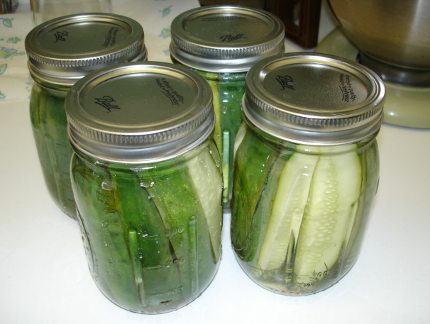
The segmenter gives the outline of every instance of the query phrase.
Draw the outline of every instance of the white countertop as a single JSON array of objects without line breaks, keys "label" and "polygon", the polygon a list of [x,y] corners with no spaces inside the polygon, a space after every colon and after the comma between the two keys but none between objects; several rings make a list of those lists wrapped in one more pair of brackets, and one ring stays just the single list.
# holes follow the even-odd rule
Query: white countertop
[{"label": "white countertop", "polygon": [[[28,110],[28,91],[31,86],[25,64],[26,58],[22,52],[23,38],[32,26],[30,13],[21,13],[0,17],[0,165],[1,175],[0,198],[0,324],[36,324],[99,323],[107,324],[156,323],[331,323],[430,324],[430,259],[428,250],[430,246],[430,130],[415,130],[383,125],[378,138],[380,147],[381,171],[379,190],[371,215],[359,260],[347,276],[334,286],[319,294],[303,297],[288,297],[275,294],[261,288],[248,279],[235,260],[229,241],[229,217],[225,217],[223,233],[223,256],[217,276],[207,290],[191,304],[177,311],[161,315],[144,315],[131,313],[116,306],[106,299],[95,286],[89,273],[77,223],[66,216],[55,206],[46,189],[33,140]],[[169,60],[166,45],[170,41],[164,29],[178,12],[197,5],[197,0],[153,0],[149,1],[113,0],[115,12],[131,16],[143,24],[150,59]],[[11,45],[19,48],[5,59],[1,51]],[[322,33],[326,33],[332,26],[325,16],[322,20]],[[165,12],[160,9],[169,7],[169,15],[162,17]],[[12,27],[3,21],[12,17]],[[287,50],[298,48],[292,45]]]}]

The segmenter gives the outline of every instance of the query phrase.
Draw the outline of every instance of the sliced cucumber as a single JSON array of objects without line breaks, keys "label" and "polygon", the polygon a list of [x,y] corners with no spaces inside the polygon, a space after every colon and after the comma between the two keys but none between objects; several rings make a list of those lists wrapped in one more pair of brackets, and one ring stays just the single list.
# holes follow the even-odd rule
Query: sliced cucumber
[{"label": "sliced cucumber", "polygon": [[[130,257],[130,266],[132,267],[137,291],[139,295],[140,309],[157,309],[162,301],[170,300],[159,292],[171,292],[173,287],[177,287],[180,280],[180,264],[175,263],[175,255],[170,248],[172,244],[166,233],[167,225],[159,214],[158,210],[148,191],[142,184],[138,175],[125,169],[120,170],[112,168],[110,171],[116,208],[128,245],[128,253]],[[159,269],[155,271],[151,269]]]},{"label": "sliced cucumber", "polygon": [[270,220],[267,214],[271,212],[277,189],[278,180],[285,164],[285,160],[281,157],[277,157],[271,166],[262,191],[256,209],[249,222],[250,224],[250,229],[241,253],[243,260],[249,261],[254,264],[258,264],[258,257],[266,235],[268,234],[267,227]]},{"label": "sliced cucumber", "polygon": [[379,180],[379,159],[377,142],[374,139],[367,147],[363,148],[361,154],[362,176],[361,194],[356,213],[345,240],[346,244],[344,266],[346,269],[350,269],[354,263],[357,257],[361,241],[368,218],[372,204],[373,199],[376,194]]},{"label": "sliced cucumber", "polygon": [[215,127],[213,137],[220,153],[223,164],[222,169],[224,190],[223,188],[223,202],[226,206],[229,202],[232,191],[233,161],[233,152],[236,135],[242,122],[241,111],[241,103],[245,88],[245,73],[221,73],[223,74],[199,71],[207,80],[212,89],[213,97],[213,104],[216,117]]},{"label": "sliced cucumber", "polygon": [[[214,243],[220,242],[220,229],[215,230],[215,226],[219,223],[215,220],[215,212],[220,213],[216,219],[220,219],[222,211],[220,197],[222,188],[220,184],[219,176],[213,168],[210,169],[212,180],[207,172],[206,188],[200,188],[204,184],[199,182],[203,175],[197,170],[190,171],[189,161],[182,161],[173,167],[161,168],[154,168],[140,173],[141,181],[145,181],[148,185],[146,189],[149,193],[163,221],[165,230],[169,237],[171,244],[171,249],[180,267],[181,280],[180,285],[184,291],[184,296],[190,297],[207,286],[213,277],[216,271],[220,253],[220,246],[213,246]],[[200,163],[207,162],[215,168],[214,162],[208,152],[209,148],[205,148],[198,153],[204,157],[196,156],[191,165],[195,168],[201,168]],[[200,190],[207,192],[213,191],[214,193],[210,200]],[[207,217],[212,220],[209,224]],[[202,206],[202,201],[206,206]],[[211,231],[208,226],[212,226]]]},{"label": "sliced cucumber", "polygon": [[253,216],[256,210],[262,192],[266,184],[268,175],[278,154],[269,145],[259,145],[255,137],[256,135],[251,131],[247,131],[236,154],[234,180],[234,193],[232,201],[232,216],[231,233],[232,243],[236,252],[240,258],[245,258],[248,242],[248,238],[251,234],[252,222]]},{"label": "sliced cucumber", "polygon": [[205,218],[209,228],[209,232],[216,260],[220,257],[221,249],[222,208],[222,183],[219,171],[213,158],[209,151],[205,150],[187,162],[188,168],[194,188],[196,196],[197,196],[201,204]]},{"label": "sliced cucumber", "polygon": [[276,184],[272,179],[269,185],[277,187],[271,210],[265,210],[270,213],[269,220],[262,241],[257,263],[257,267],[264,271],[278,270],[293,273],[294,281],[299,284],[311,285],[313,281],[323,278],[337,262],[350,237],[355,220],[362,181],[361,164],[354,145],[348,147],[313,148],[298,145],[297,150],[285,164]]},{"label": "sliced cucumber", "polygon": [[350,268],[357,256],[357,251],[371,200],[374,194],[377,181],[377,153],[376,145],[366,148],[360,148],[355,144],[330,147],[321,147],[297,145],[291,156],[289,150],[278,152],[273,147],[270,151],[266,151],[264,142],[255,138],[247,131],[236,153],[235,188],[233,199],[232,228],[232,242],[241,265],[249,275],[264,287],[277,292],[289,294],[304,294],[313,293],[328,287],[341,277]]},{"label": "sliced cucumber", "polygon": [[215,116],[215,126],[214,130],[213,135],[214,140],[219,152],[222,152],[222,136],[221,115],[221,110],[219,93],[218,86],[218,81],[212,80],[208,80],[208,82],[211,88],[213,96],[213,104]]},{"label": "sliced cucumber", "polygon": [[[297,239],[308,198],[310,188],[315,167],[319,159],[319,155],[309,154],[295,153],[285,165],[280,175],[276,193],[270,215],[268,228],[262,244],[261,251],[259,256],[258,265],[262,270],[271,270],[280,268],[285,261],[289,247],[292,251],[297,243]],[[293,247],[289,246],[293,243]]]},{"label": "sliced cucumber", "polygon": [[294,275],[297,283],[308,285],[328,275],[331,269],[337,262],[341,252],[345,245],[345,240],[349,233],[351,224],[354,220],[361,189],[361,164],[355,148],[352,144],[349,150],[344,146],[340,147],[325,148],[315,168],[312,180],[307,204],[304,213],[297,244],[294,262]]},{"label": "sliced cucumber", "polygon": [[[102,167],[96,172],[87,168],[84,162],[74,155],[72,166],[72,183],[79,213],[79,220],[92,275],[100,290],[114,302],[130,310],[140,311],[140,296],[136,285],[131,258],[129,252],[127,239],[124,233],[128,232],[126,226],[120,219],[112,186],[106,184],[110,176]],[[93,197],[92,201],[88,203],[88,197]]]},{"label": "sliced cucumber", "polygon": [[[210,283],[216,271],[220,256],[222,208],[221,201],[222,183],[216,163],[218,156],[212,157],[209,147],[205,147],[189,161],[178,159],[177,163],[167,162],[143,167],[127,168],[122,165],[95,165],[75,156],[72,163],[73,186],[80,214],[81,227],[88,254],[88,258],[93,277],[107,297],[117,304],[132,311],[148,313],[158,313],[176,309],[190,302]],[[215,144],[210,144],[215,154]]]},{"label": "sliced cucumber", "polygon": [[60,209],[72,218],[76,218],[76,209],[71,186],[70,173],[70,161],[72,153],[72,148],[68,141],[67,130],[67,121],[64,109],[64,97],[54,95],[38,87],[33,87],[31,95],[30,106],[30,114],[33,132],[40,162],[47,187],[53,199]]},{"label": "sliced cucumber", "polygon": [[239,129],[237,134],[236,137],[234,145],[233,155],[233,159],[235,158],[236,154],[238,148],[242,142],[246,132],[246,124],[242,123],[242,124]]}]

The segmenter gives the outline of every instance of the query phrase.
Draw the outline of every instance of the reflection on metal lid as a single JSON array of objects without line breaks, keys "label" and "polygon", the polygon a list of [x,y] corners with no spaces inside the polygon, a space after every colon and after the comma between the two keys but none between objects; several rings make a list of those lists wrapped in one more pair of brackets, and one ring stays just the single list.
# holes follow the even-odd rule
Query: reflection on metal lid
[{"label": "reflection on metal lid", "polygon": [[252,67],[247,76],[246,83],[246,94],[244,100],[244,114],[247,120],[262,130],[276,137],[299,143],[306,143],[316,145],[333,145],[354,142],[374,134],[379,130],[382,119],[382,109],[385,92],[384,84],[377,74],[361,65],[332,56],[310,53],[292,53],[263,60]]},{"label": "reflection on metal lid", "polygon": [[232,6],[208,6],[190,10],[181,14],[174,19],[171,26],[172,41],[170,51],[174,59],[186,65],[202,70],[231,72],[246,71],[258,60],[268,56],[282,53],[284,48],[284,26],[281,20],[269,12],[257,9]]},{"label": "reflection on metal lid", "polygon": [[25,43],[29,61],[29,68],[33,77],[44,82],[66,85],[71,85],[89,72],[103,67],[112,63],[126,62],[146,59],[146,49],[144,43],[144,33],[140,24],[132,19],[121,15],[97,13],[98,14],[77,14],[60,17],[41,24],[36,27],[27,35]]},{"label": "reflection on metal lid", "polygon": [[204,79],[190,70],[166,63],[135,63],[133,64],[121,64],[92,73],[78,82],[72,89],[66,99],[66,112],[69,124],[69,136],[74,146],[88,154],[104,160],[131,163],[153,162],[171,158],[189,150],[207,139],[214,127],[214,116],[211,89]]}]

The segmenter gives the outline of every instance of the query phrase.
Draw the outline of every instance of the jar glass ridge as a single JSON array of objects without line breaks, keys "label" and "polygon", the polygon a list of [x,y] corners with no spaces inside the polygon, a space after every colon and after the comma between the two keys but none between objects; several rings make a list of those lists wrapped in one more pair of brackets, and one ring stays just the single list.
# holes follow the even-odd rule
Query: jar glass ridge
[{"label": "jar glass ridge", "polygon": [[63,107],[65,98],[67,92],[67,88],[51,89],[43,86],[35,82],[31,90],[30,104],[30,116],[34,138],[43,174],[49,193],[58,207],[66,214],[71,217],[75,218],[75,205],[72,191],[70,185],[70,158],[72,154],[72,148],[68,142],[67,133],[67,118]]},{"label": "jar glass ridge", "polygon": [[300,145],[282,142],[277,139],[269,140],[267,136],[263,136],[249,126],[245,126],[244,134],[235,156],[234,192],[232,202],[232,225],[231,232],[232,242],[238,262],[250,278],[263,287],[278,293],[289,295],[304,295],[316,293],[333,285],[349,271],[357,260],[372,201],[377,189],[379,177],[379,159],[376,139],[372,137],[355,144],[347,144],[329,147]]},{"label": "jar glass ridge", "polygon": [[188,304],[200,295],[209,285],[216,273],[221,255],[222,203],[222,181],[219,152],[211,136],[215,121],[210,87],[202,77],[186,68],[159,62],[119,64],[91,73],[77,83],[68,94],[66,104],[70,141],[75,152],[72,161],[72,184],[91,273],[99,289],[114,303],[125,309],[138,313],[155,314],[173,311]]},{"label": "jar glass ridge", "polygon": [[[123,308],[137,313],[155,314],[173,311],[186,305],[199,296],[208,286],[213,279],[218,268],[221,255],[221,228],[222,224],[220,163],[217,149],[212,140],[207,140],[187,154],[165,161],[156,163],[131,165],[100,161],[79,152],[74,154],[72,160],[72,181],[86,253],[90,271],[98,287],[108,299]],[[199,184],[194,181],[202,175],[206,180]]]},{"label": "jar glass ridge", "polygon": [[382,120],[382,109],[385,92],[382,80],[373,72],[357,64],[334,57],[311,53],[291,53],[263,60],[252,67],[246,78],[246,90],[242,108],[244,123],[236,139],[233,188],[231,238],[237,259],[245,273],[259,285],[274,292],[289,295],[304,295],[316,293],[328,288],[344,277],[357,260],[371,206],[379,182],[379,157],[376,139]]},{"label": "jar glass ridge", "polygon": [[207,79],[213,92],[216,123],[214,137],[223,161],[223,200],[225,208],[229,208],[232,190],[231,181],[233,173],[233,151],[235,139],[242,120],[240,110],[242,97],[245,90],[245,76],[250,67],[259,60],[266,57],[282,53],[284,49],[284,25],[277,16],[263,10],[238,6],[221,5],[219,6],[206,6],[189,10],[176,17],[171,24],[172,41],[170,47],[170,51],[173,62],[189,67]]},{"label": "jar glass ridge", "polygon": [[[76,212],[70,180],[70,160],[72,153],[72,149],[68,141],[67,130],[67,120],[64,108],[65,97],[75,82],[91,71],[116,62],[139,60],[146,60],[146,51],[143,30],[139,23],[127,17],[113,14],[103,14],[79,14],[65,16],[50,20],[37,26],[27,35],[25,43],[28,56],[28,68],[34,81],[30,99],[30,115],[33,133],[44,178],[50,194],[57,206],[66,214],[72,218],[76,218]],[[88,48],[88,42],[94,43],[94,38],[106,39],[102,45],[93,45]],[[113,40],[118,32],[121,36],[121,40]],[[97,64],[92,60],[97,57]]]}]

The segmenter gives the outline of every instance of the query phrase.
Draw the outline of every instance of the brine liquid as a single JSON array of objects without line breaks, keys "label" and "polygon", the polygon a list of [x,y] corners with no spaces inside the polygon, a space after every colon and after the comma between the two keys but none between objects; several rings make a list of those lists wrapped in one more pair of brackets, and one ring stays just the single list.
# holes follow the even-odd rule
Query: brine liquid
[{"label": "brine liquid", "polygon": [[377,143],[373,140],[363,143],[328,148],[314,147],[307,147],[308,151],[302,149],[303,145],[281,146],[263,138],[247,128],[246,133],[236,153],[232,207],[231,239],[239,263],[248,276],[260,285],[278,293],[290,295],[307,295],[326,289],[342,278],[351,268],[357,259],[371,204],[377,188],[379,173],[379,165]]},{"label": "brine liquid", "polygon": [[233,158],[233,152],[235,140],[242,121],[241,110],[242,99],[245,89],[245,73],[209,73],[199,71],[208,81],[212,89],[214,97],[214,108],[216,116],[216,124],[214,134],[214,138],[221,154],[223,169],[223,181],[224,185],[223,200],[224,204],[228,207],[232,190]]},{"label": "brine liquid", "polygon": [[[221,246],[222,207],[221,203],[222,183],[219,167],[218,156],[215,145],[207,143],[191,156],[178,158],[172,161],[138,165],[116,165],[98,161],[94,161],[75,154],[72,160],[72,181],[78,209],[81,230],[91,273],[97,285],[106,297],[119,306],[134,312],[154,314],[172,311],[184,306],[199,296],[208,286],[214,277],[220,260]],[[190,166],[200,169],[201,173],[197,170],[190,171]]]},{"label": "brine liquid", "polygon": [[70,161],[72,154],[72,148],[68,141],[67,128],[67,121],[64,109],[64,96],[56,96],[43,89],[37,85],[34,85],[32,91],[30,102],[30,114],[34,138],[45,181],[51,196],[57,205],[64,213],[73,218],[76,218],[76,209],[70,179]]}]

